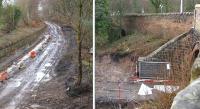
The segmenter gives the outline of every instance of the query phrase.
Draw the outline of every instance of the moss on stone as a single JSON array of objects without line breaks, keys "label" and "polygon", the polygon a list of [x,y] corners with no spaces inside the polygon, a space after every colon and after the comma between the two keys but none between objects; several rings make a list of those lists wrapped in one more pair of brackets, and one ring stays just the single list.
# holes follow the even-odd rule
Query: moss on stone
[{"label": "moss on stone", "polygon": [[191,82],[197,79],[198,77],[199,79],[200,73],[200,67],[197,68],[192,70],[191,75]]}]

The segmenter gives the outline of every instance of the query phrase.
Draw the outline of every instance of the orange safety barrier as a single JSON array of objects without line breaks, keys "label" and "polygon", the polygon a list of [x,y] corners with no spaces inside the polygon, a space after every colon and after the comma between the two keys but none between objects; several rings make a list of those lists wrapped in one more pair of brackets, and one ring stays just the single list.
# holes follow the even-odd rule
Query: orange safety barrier
[{"label": "orange safety barrier", "polygon": [[134,77],[130,77],[129,80],[130,81],[136,82],[140,82],[149,84],[160,83],[170,84],[174,84],[174,81],[172,80],[161,80],[147,79],[143,79],[133,76]]},{"label": "orange safety barrier", "polygon": [[0,81],[3,81],[8,79],[8,73],[6,72],[1,72],[0,75]]},{"label": "orange safety barrier", "polygon": [[33,58],[37,57],[36,56],[36,52],[35,51],[31,51],[30,53],[30,57]]}]

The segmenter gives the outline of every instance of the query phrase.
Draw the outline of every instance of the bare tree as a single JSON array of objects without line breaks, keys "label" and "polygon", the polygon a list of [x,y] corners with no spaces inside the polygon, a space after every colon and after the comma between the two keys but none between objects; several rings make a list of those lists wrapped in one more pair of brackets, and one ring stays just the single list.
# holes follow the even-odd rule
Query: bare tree
[{"label": "bare tree", "polygon": [[26,1],[22,0],[17,0],[16,3],[16,5],[20,7],[20,9],[22,12],[22,17],[24,24],[29,25],[30,19],[30,11],[29,10],[30,0],[24,0]]},{"label": "bare tree", "polygon": [[83,40],[88,37],[86,37],[90,30],[88,28],[88,22],[92,21],[92,6],[93,0],[57,0],[55,4],[53,4],[54,15],[56,15],[60,17],[59,19],[63,18],[66,20],[64,21],[71,22],[67,24],[71,25],[74,28],[77,34],[76,40],[77,38],[78,52],[78,74],[79,72],[78,78],[76,84],[77,85],[79,86],[81,84],[82,80],[83,71],[82,70],[82,46]]},{"label": "bare tree", "polygon": [[30,23],[34,20],[38,20],[39,17],[37,12],[39,11],[37,9],[39,2],[38,0],[16,0],[16,5],[21,8],[20,9],[22,12],[22,19],[24,24],[26,25],[30,25]]}]

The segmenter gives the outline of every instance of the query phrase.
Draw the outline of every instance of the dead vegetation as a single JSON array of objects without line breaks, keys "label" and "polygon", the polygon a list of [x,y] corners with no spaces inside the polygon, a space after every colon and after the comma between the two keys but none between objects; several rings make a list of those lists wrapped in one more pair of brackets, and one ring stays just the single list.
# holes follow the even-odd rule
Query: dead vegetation
[{"label": "dead vegetation", "polygon": [[[177,71],[173,73],[177,73],[174,75],[172,75],[172,77],[175,82],[169,85],[179,86],[179,90],[175,91],[177,92],[169,93],[158,93],[158,94],[155,100],[151,101],[148,101],[141,105],[141,108],[144,109],[170,109],[174,98],[178,92],[187,86],[190,82],[190,65],[189,65],[186,63],[185,63],[178,68],[181,68]],[[164,84],[167,85],[169,84]]]},{"label": "dead vegetation", "polygon": [[155,101],[148,101],[144,103],[141,107],[141,109],[170,109],[171,105],[173,101],[174,96],[175,98],[176,93],[169,94],[163,93],[159,93],[158,96]]},{"label": "dead vegetation", "polygon": [[36,28],[29,27],[31,28],[23,27],[25,28],[19,28],[14,31],[10,33],[0,37],[0,48],[4,48],[9,45],[12,45],[14,43],[19,42],[19,41],[24,39],[30,36],[36,32],[37,31],[42,30],[40,29],[44,28],[44,25]]},{"label": "dead vegetation", "polygon": [[[97,90],[101,90],[98,87],[102,85],[100,81],[106,81],[104,80],[115,81],[116,81],[120,79],[128,80],[124,78],[128,78],[133,75],[134,75],[135,70],[136,62],[137,61],[139,56],[146,56],[153,51],[174,37],[184,32],[189,29],[191,25],[187,23],[183,24],[176,25],[175,26],[176,22],[172,22],[164,21],[162,23],[160,22],[145,22],[149,24],[144,24],[142,29],[139,29],[143,31],[135,31],[134,34],[124,37],[117,41],[111,44],[105,45],[103,47],[96,50],[97,51],[96,72],[96,86],[99,86],[95,89]],[[175,92],[171,94],[162,93],[158,93],[156,100],[152,101],[142,102],[139,104],[142,109],[169,109],[177,92]],[[181,87],[180,88],[180,90],[184,88],[189,83],[190,79],[190,69],[189,60],[187,63],[187,61],[173,67],[177,67],[174,69],[179,69],[170,77],[175,81],[173,85]],[[130,102],[123,108],[126,109],[131,109],[135,108],[135,102]],[[97,108],[102,109],[107,108],[111,106],[112,108],[113,104],[109,104],[104,106],[99,106],[99,104]],[[175,33],[174,30],[176,28],[178,29]],[[154,35],[153,32],[157,31]],[[179,58],[178,54],[176,58]],[[119,74],[115,72],[120,72],[120,74]],[[175,57],[171,59],[172,61]],[[139,25],[141,27],[142,25],[143,24]],[[151,32],[148,31],[152,31],[152,34]]]},{"label": "dead vegetation", "polygon": [[1,37],[0,38],[0,58],[5,58],[3,57],[9,56],[15,53],[17,50],[30,45],[36,41],[36,40],[40,40],[38,39],[42,31],[45,30],[45,26],[43,24],[39,27],[35,28],[28,27],[30,28],[25,27],[27,28],[19,28],[12,32],[8,34]]},{"label": "dead vegetation", "polygon": [[168,18],[168,19],[164,17],[163,18],[158,16],[159,17],[154,16],[156,17],[142,17],[135,20],[133,24],[131,23],[133,25],[134,29],[144,34],[152,34],[154,36],[158,36],[172,38],[178,35],[183,33],[184,32],[189,30],[193,25],[192,26],[193,21],[193,17],[189,17],[183,22],[179,22],[178,23],[177,18]]},{"label": "dead vegetation", "polygon": [[[110,61],[110,65],[112,63],[118,66],[119,64],[119,68],[121,68],[126,72],[134,72],[135,70],[135,68],[136,62],[139,56],[145,56],[147,55],[169,40],[170,38],[163,37],[150,35],[146,35],[141,33],[136,32],[132,35],[130,35],[123,38],[109,45],[105,45],[102,49],[98,49],[96,50],[97,58],[96,58],[102,65],[105,61],[103,60],[109,60],[108,58],[112,59]],[[107,64],[106,62],[105,64]],[[104,49],[105,48],[107,49]],[[115,62],[112,62],[113,61]],[[98,63],[97,64],[98,66]]]}]

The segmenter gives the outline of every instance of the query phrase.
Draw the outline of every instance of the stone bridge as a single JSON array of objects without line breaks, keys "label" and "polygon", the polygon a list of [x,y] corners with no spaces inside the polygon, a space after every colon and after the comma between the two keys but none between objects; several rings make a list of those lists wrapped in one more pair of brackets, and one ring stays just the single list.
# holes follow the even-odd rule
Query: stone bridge
[{"label": "stone bridge", "polygon": [[[191,25],[193,24],[197,24],[199,23],[195,21],[199,19],[198,18],[195,13],[195,18],[193,12],[186,12],[182,14],[178,13],[174,13],[146,14],[136,14],[130,13],[125,14],[125,15],[122,20],[122,31],[126,33],[127,34],[131,34],[135,32],[136,31],[138,31],[145,34],[150,34],[155,36],[168,37],[176,36],[177,34],[181,34],[176,37],[172,39],[156,50],[152,53],[145,57],[140,57],[138,60],[137,71],[140,78],[151,79],[173,79],[182,76],[180,72],[185,72],[183,76],[189,76],[190,78],[190,73],[186,72],[190,72],[192,65],[194,62],[199,52],[199,48],[198,48],[200,37],[199,32],[198,34],[197,28],[192,28],[189,30],[187,29],[195,25]],[[172,23],[169,27],[165,24],[171,22],[177,22],[174,24]],[[183,25],[190,25],[184,31],[183,26]],[[160,24],[155,25],[156,22],[160,22]],[[186,31],[185,34],[181,32]],[[176,27],[181,27],[179,28]]]},{"label": "stone bridge", "polygon": [[[199,46],[200,34],[193,28],[190,29],[190,30],[172,39],[156,50],[147,56],[145,57],[140,57],[138,61],[138,65],[139,73],[140,78],[144,78],[163,79],[171,79],[180,77],[181,72],[186,71],[190,71],[191,67],[195,60],[198,55],[199,51]],[[189,76],[190,76],[190,74],[186,75]]]},{"label": "stone bridge", "polygon": [[[174,99],[172,104],[171,109],[199,109],[200,107],[200,77],[199,79],[200,73],[200,57],[199,53],[200,45],[199,41],[196,41],[196,43],[191,53],[192,55],[191,61],[194,62],[192,66],[191,73],[191,84],[190,84],[185,88],[178,93]],[[199,32],[200,30],[200,4],[197,4],[195,7],[195,15],[194,24],[195,30]]]},{"label": "stone bridge", "polygon": [[[140,57],[138,60],[138,67],[137,65],[138,73],[140,78],[149,79],[160,79],[181,80],[186,82],[186,83],[191,80],[191,84],[189,85],[184,89],[179,92],[174,99],[171,109],[199,109],[200,107],[200,100],[199,102],[200,96],[200,88],[199,90],[200,84],[200,56],[199,52],[200,48],[200,5],[196,5],[195,10],[193,22],[194,22],[194,27],[192,28],[188,31],[172,39],[147,56],[145,57]],[[130,20],[134,20],[132,16],[126,16],[126,20],[124,21],[128,24],[123,28],[125,29],[127,33],[130,32],[131,28],[129,24],[126,22],[130,22]],[[191,13],[186,13],[184,14],[189,17],[193,14]],[[175,14],[173,14],[179,16],[181,15]],[[183,18],[187,20],[187,17]]]}]

